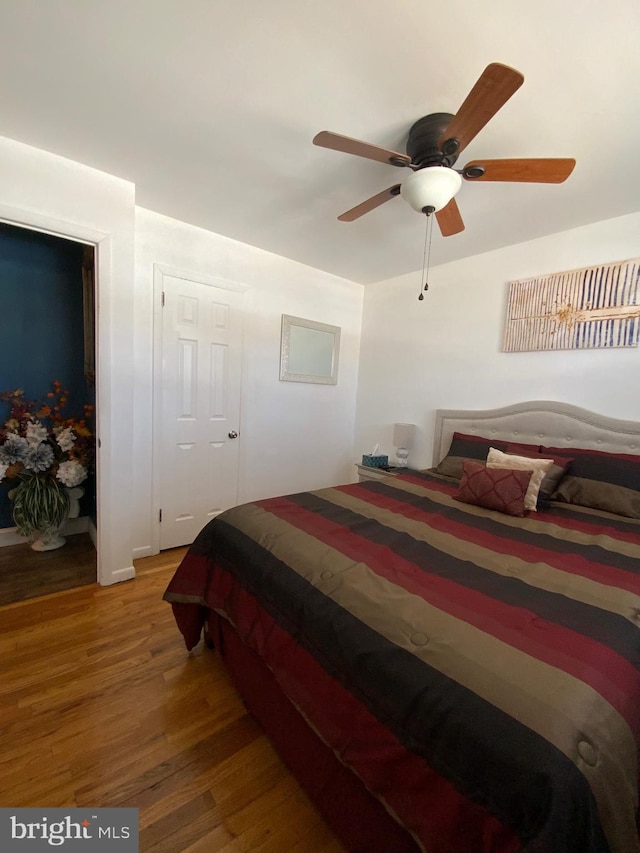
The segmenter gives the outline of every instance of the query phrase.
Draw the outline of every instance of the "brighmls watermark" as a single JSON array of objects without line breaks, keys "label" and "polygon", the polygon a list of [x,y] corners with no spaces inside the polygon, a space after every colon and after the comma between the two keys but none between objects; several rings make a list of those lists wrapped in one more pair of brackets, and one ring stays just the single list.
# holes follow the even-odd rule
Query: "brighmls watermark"
[{"label": "brighmls watermark", "polygon": [[139,853],[138,836],[138,808],[101,808],[95,809],[73,808],[0,808],[0,851],[8,853],[25,853],[58,850],[80,853]]}]

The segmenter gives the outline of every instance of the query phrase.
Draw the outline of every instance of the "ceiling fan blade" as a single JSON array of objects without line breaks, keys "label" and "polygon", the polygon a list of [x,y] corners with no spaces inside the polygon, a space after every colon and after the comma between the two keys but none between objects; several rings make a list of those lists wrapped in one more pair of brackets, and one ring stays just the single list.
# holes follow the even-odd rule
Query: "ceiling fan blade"
[{"label": "ceiling fan blade", "polygon": [[[536,182],[543,183],[560,183],[566,180],[572,172],[576,162],[573,158],[541,158],[539,159],[501,159],[477,161],[472,161],[464,167],[463,176],[466,180],[477,181]],[[482,174],[474,176],[473,171],[485,170]]]},{"label": "ceiling fan blade", "polygon": [[465,227],[455,198],[452,198],[447,205],[435,214],[441,233],[445,237],[454,235],[463,231]]},{"label": "ceiling fan blade", "polygon": [[397,184],[381,192],[342,214],[338,218],[340,221],[351,222],[379,206],[399,194],[401,185]]},{"label": "ceiling fan blade", "polygon": [[[446,154],[460,153],[524,82],[524,76],[514,69],[498,63],[492,63],[485,69],[456,114],[450,122],[438,141],[438,148]],[[452,143],[447,147],[448,140],[457,140],[457,147]]]},{"label": "ceiling fan blade", "polygon": [[313,143],[319,146],[388,164],[400,166],[407,166],[411,164],[411,159],[408,155],[386,149],[364,142],[327,131],[323,131],[314,136]]}]

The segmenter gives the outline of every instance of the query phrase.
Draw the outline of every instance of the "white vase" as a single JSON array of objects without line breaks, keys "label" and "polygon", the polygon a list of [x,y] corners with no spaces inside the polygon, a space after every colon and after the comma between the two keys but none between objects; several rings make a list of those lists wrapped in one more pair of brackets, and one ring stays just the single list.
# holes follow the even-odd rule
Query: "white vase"
[{"label": "white vase", "polygon": [[60,534],[60,528],[57,530],[37,533],[31,544],[31,549],[40,552],[55,550],[62,547],[66,544],[66,538]]},{"label": "white vase", "polygon": [[69,518],[77,518],[79,515],[79,500],[84,494],[84,489],[80,487],[75,487],[70,489],[66,489],[69,499],[69,512],[56,529],[35,533],[31,545],[31,549],[35,551],[40,552],[55,550],[63,547],[66,543],[66,538],[59,533]]},{"label": "white vase", "polygon": [[79,517],[79,500],[84,494],[84,488],[78,486],[71,488],[65,488],[69,498],[69,510],[67,518],[72,519]]}]

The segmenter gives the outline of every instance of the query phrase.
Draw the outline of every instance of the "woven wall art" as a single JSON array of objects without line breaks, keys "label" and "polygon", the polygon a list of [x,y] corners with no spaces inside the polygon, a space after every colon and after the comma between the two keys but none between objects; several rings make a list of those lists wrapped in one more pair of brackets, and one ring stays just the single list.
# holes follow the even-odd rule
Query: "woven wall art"
[{"label": "woven wall art", "polygon": [[503,348],[507,352],[594,348],[631,347],[638,345],[640,325],[640,258],[510,282]]}]

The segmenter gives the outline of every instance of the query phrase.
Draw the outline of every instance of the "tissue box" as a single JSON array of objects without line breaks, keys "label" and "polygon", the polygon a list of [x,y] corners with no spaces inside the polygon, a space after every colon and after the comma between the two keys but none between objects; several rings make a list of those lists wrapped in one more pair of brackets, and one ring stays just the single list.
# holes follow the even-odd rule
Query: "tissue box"
[{"label": "tissue box", "polygon": [[388,467],[388,455],[378,455],[374,456],[370,455],[362,455],[362,464],[365,466],[377,468]]}]

